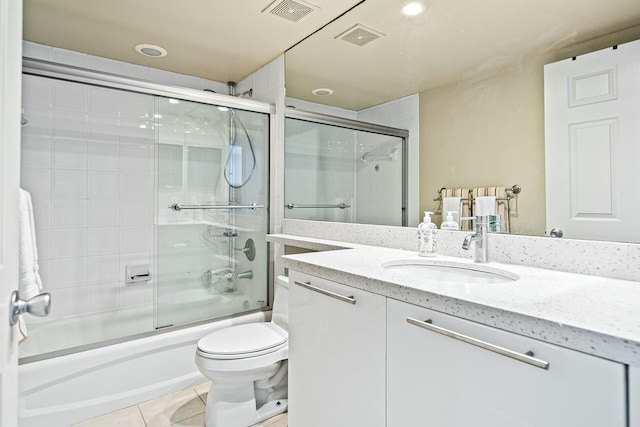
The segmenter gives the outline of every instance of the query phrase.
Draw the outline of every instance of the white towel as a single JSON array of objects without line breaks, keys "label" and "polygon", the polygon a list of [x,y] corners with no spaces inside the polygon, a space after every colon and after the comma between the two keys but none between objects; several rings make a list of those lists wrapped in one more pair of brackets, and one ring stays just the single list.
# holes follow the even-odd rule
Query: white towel
[{"label": "white towel", "polygon": [[496,196],[481,196],[476,198],[476,210],[473,215],[480,216],[496,215]]},{"label": "white towel", "polygon": [[[33,297],[39,295],[42,289],[42,283],[39,271],[38,257],[35,232],[35,227],[33,211],[33,207],[30,194],[26,191],[20,188],[19,207],[19,293],[21,299],[28,300]],[[18,328],[20,336],[19,343],[22,343],[27,337],[27,327],[21,315],[19,321]]]},{"label": "white towel", "polygon": [[27,300],[39,294],[42,289],[42,282],[39,273],[39,269],[32,201],[30,195],[27,191],[20,189],[19,224],[19,292],[22,299]]}]

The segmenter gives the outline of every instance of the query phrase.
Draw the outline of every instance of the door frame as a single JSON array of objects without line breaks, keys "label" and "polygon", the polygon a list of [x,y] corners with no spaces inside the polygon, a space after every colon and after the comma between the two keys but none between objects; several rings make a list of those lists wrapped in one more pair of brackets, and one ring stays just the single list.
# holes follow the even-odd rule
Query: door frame
[{"label": "door frame", "polygon": [[21,69],[22,47],[22,0],[0,0],[0,397],[0,427],[15,427],[18,423],[18,371],[17,328],[9,326],[10,299],[12,291],[17,289],[18,279],[18,216],[20,168],[20,141]]}]

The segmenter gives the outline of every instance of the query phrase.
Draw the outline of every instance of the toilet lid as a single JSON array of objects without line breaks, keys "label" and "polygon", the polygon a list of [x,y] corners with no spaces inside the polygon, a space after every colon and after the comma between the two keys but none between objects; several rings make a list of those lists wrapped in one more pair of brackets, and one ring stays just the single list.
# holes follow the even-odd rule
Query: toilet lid
[{"label": "toilet lid", "polygon": [[204,337],[198,341],[198,350],[206,354],[225,356],[239,355],[262,352],[271,348],[275,349],[287,341],[288,335],[286,331],[277,325],[269,322],[260,322],[233,326],[216,331]]}]

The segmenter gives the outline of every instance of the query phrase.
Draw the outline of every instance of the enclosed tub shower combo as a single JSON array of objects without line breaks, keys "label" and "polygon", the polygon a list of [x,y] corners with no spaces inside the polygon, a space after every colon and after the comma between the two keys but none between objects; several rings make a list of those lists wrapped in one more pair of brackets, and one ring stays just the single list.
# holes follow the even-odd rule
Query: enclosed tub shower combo
[{"label": "enclosed tub shower combo", "polygon": [[20,347],[21,365],[20,406],[21,426],[65,425],[205,380],[193,362],[197,341],[208,333],[227,326],[265,320],[264,312],[269,305],[267,229],[268,225],[268,153],[272,107],[262,102],[200,90],[165,85],[26,58],[23,66],[22,187],[32,195],[40,268],[45,290],[53,297],[50,317],[28,319],[28,338]]}]

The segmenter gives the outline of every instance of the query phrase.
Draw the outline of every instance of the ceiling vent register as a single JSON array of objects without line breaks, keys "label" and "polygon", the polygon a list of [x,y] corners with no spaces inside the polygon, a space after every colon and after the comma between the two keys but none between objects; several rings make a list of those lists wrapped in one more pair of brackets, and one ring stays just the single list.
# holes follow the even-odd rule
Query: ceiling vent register
[{"label": "ceiling vent register", "polygon": [[300,0],[283,0],[281,1],[277,0],[262,11],[288,20],[292,22],[298,22],[310,14],[317,9],[317,7]]},{"label": "ceiling vent register", "polygon": [[340,39],[353,44],[361,47],[385,35],[384,34],[371,29],[364,26],[360,24],[357,24],[346,31],[342,33],[335,37],[335,39]]}]

